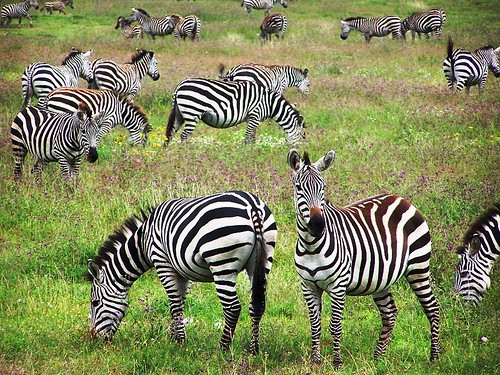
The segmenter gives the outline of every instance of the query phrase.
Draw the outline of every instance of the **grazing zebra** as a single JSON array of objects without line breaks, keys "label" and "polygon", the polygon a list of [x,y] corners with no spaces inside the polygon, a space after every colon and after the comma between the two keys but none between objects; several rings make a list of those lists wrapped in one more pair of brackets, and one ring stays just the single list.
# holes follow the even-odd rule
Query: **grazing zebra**
[{"label": "grazing zebra", "polygon": [[347,39],[350,31],[352,29],[359,31],[364,34],[366,42],[369,42],[373,36],[380,37],[386,36],[392,33],[393,39],[399,39],[403,38],[401,30],[401,19],[396,16],[383,16],[385,17],[374,18],[356,17],[352,17],[341,20],[342,31],[340,36],[343,40]]},{"label": "grazing zebra", "polygon": [[35,9],[39,8],[37,0],[25,0],[24,2],[13,4],[8,4],[2,7],[1,14],[0,25],[4,24],[5,20],[7,20],[7,25],[10,25],[12,19],[18,18],[19,22],[18,27],[21,27],[21,23],[22,17],[28,18],[30,23],[30,27],[33,27],[32,19],[28,12],[29,9],[32,5]]},{"label": "grazing zebra", "polygon": [[66,4],[62,1],[57,1],[53,2],[46,2],[40,9],[41,12],[45,7],[45,12],[53,15],[53,11],[59,11],[59,15],[60,14],[62,13],[66,15],[66,13],[64,10],[66,6]]},{"label": "grazing zebra", "polygon": [[190,137],[200,119],[208,125],[215,128],[226,128],[234,126],[247,120],[247,126],[244,140],[245,144],[255,141],[257,126],[265,119],[272,118],[282,127],[287,136],[287,142],[293,144],[305,138],[303,117],[299,113],[285,98],[256,83],[246,81],[226,82],[217,80],[199,79],[186,79],[177,86],[172,97],[173,102],[167,126],[165,146],[180,127],[185,121],[185,127],[181,135],[181,140],[185,141]]},{"label": "grazing zebra", "polygon": [[284,34],[287,28],[287,18],[283,15],[279,13],[276,13],[269,16],[266,16],[262,22],[260,28],[260,32],[259,37],[262,44],[266,41],[270,41],[273,33],[277,38],[284,39]]},{"label": "grazing zebra", "polygon": [[454,44],[451,38],[449,38],[447,48],[447,57],[443,62],[443,69],[449,89],[453,90],[456,81],[456,92],[460,92],[465,87],[468,95],[471,86],[478,85],[479,94],[483,93],[489,69],[494,73],[495,77],[500,77],[500,66],[498,56],[500,53],[500,47],[495,49],[491,46],[487,45],[477,50],[473,53],[462,49],[453,49]]},{"label": "grazing zebra", "polygon": [[456,249],[460,260],[456,268],[455,285],[455,291],[461,295],[464,300],[471,303],[475,306],[481,301],[490,285],[491,281],[489,275],[495,261],[500,256],[500,203],[496,203],[493,207],[489,209],[472,224],[463,239],[463,245]]},{"label": "grazing zebra", "polygon": [[335,153],[330,151],[316,162],[312,164],[306,152],[301,160],[297,150],[291,149],[288,155],[288,163],[293,171],[294,200],[296,212],[298,237],[295,255],[296,268],[302,280],[302,290],[309,312],[312,336],[312,360],[320,363],[320,346],[322,293],[326,292],[331,300],[332,309],[329,330],[333,337],[334,367],[341,367],[340,341],[342,332],[341,321],[346,295],[372,295],[381,315],[383,327],[374,354],[376,358],[385,354],[396,319],[397,309],[390,291],[391,285],[404,275],[417,297],[431,325],[431,360],[436,360],[440,354],[439,336],[439,305],[431,290],[429,279],[429,260],[431,252],[431,240],[427,224],[418,210],[406,200],[395,195],[381,195],[365,199],[342,208],[335,206],[324,198],[325,183],[321,173],[332,165]]},{"label": "grazing zebra", "polygon": [[443,26],[446,20],[446,15],[443,9],[438,8],[434,8],[424,12],[418,13],[414,13],[402,21],[401,26],[401,32],[404,39],[406,39],[406,32],[411,30],[412,38],[413,42],[415,39],[415,34],[418,34],[419,39],[421,39],[421,33],[426,34],[427,38],[430,38],[432,32],[435,32],[436,38],[440,41]]},{"label": "grazing zebra", "polygon": [[245,269],[250,279],[251,289],[250,315],[252,323],[251,353],[258,353],[259,324],[265,309],[267,275],[271,269],[277,236],[277,228],[273,215],[265,203],[250,193],[239,190],[201,197],[177,199],[164,202],[141,217],[134,216],[126,221],[122,228],[116,231],[99,250],[99,255],[88,263],[88,279],[92,281],[90,316],[92,337],[112,338],[126,312],[128,291],[134,282],[149,269],[154,267],[169,299],[172,320],[170,330],[177,342],[185,342],[184,304],[191,282],[213,282],[223,310],[224,326],[219,344],[222,350],[227,350],[231,344],[241,309],[236,287],[237,275]]},{"label": "grazing zebra", "polygon": [[173,32],[175,38],[185,40],[187,36],[193,41],[200,39],[201,23],[200,19],[194,15],[189,15],[184,18],[176,14],[172,14],[170,17],[170,24],[168,28],[168,32],[169,34]]},{"label": "grazing zebra", "polygon": [[310,83],[307,77],[308,73],[308,68],[302,69],[289,66],[273,65],[247,64],[242,64],[234,66],[224,74],[224,64],[219,64],[219,78],[225,81],[249,81],[254,82],[266,87],[280,95],[283,95],[284,90],[290,87],[297,87],[298,91],[304,94],[309,94],[309,89]]},{"label": "grazing zebra", "polygon": [[[252,9],[264,9],[265,15],[267,16],[270,12],[271,8],[279,1],[277,0],[243,0],[241,4],[241,6],[245,9],[247,13],[250,13]],[[287,8],[288,4],[287,6],[286,0],[279,0],[280,4],[285,8]]]},{"label": "grazing zebra", "polygon": [[31,98],[35,95],[38,99],[38,106],[43,107],[47,95],[53,90],[60,87],[78,87],[79,76],[90,82],[94,79],[89,58],[92,53],[92,49],[84,53],[77,49],[73,49],[64,59],[61,66],[54,66],[44,62],[39,62],[29,65],[24,71],[22,75],[22,88],[24,100],[23,106],[26,107],[29,103]]},{"label": "grazing zebra", "polygon": [[11,138],[15,163],[14,174],[16,179],[22,178],[22,164],[28,152],[32,154],[37,160],[33,169],[38,181],[44,165],[50,162],[58,162],[62,176],[65,180],[74,179],[76,183],[82,157],[85,153],[89,162],[94,163],[98,157],[96,146],[98,127],[96,123],[100,115],[92,117],[86,104],[80,103],[77,111],[73,113],[67,113],[61,114],[30,106],[21,110],[12,122],[11,129]]},{"label": "grazing zebra", "polygon": [[139,25],[131,26],[123,16],[119,16],[121,17],[118,17],[117,22],[115,26],[115,30],[116,29],[120,28],[123,36],[130,39],[135,38],[142,38],[144,30],[143,30],[142,26]]},{"label": "grazing zebra", "polygon": [[69,88],[65,87],[54,90],[47,96],[46,105],[47,109],[57,112],[73,112],[78,106],[81,101],[89,107],[93,114],[102,113],[102,118],[97,139],[98,143],[102,137],[113,129],[118,124],[122,124],[127,130],[130,136],[129,140],[132,145],[146,144],[147,140],[147,134],[152,128],[148,121],[146,114],[137,106],[132,103],[126,98],[119,95],[109,90],[97,90],[77,88]]},{"label": "grazing zebra", "polygon": [[148,13],[144,10],[139,8],[132,8],[132,12],[130,17],[126,20],[129,24],[133,22],[139,22],[141,25],[145,33],[149,35],[155,40],[155,36],[161,36],[168,35],[170,21],[168,16],[156,18],[157,17],[150,17]]},{"label": "grazing zebra", "polygon": [[160,77],[157,60],[154,56],[154,52],[142,49],[134,53],[131,57],[131,62],[124,64],[118,64],[110,60],[104,59],[97,59],[92,62],[92,68],[94,79],[90,85],[89,83],[89,88],[104,89],[108,89],[125,96],[132,102],[134,98],[141,89],[141,80],[147,74],[156,82]]}]

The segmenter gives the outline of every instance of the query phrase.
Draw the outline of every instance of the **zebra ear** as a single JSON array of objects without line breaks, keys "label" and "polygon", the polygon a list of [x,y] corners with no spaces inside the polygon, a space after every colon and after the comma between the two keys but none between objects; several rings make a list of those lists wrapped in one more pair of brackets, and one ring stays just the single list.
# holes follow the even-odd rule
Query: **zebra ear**
[{"label": "zebra ear", "polygon": [[91,259],[89,259],[88,262],[88,268],[90,276],[96,281],[99,282],[101,282],[101,275],[99,266]]},{"label": "zebra ear", "polygon": [[471,255],[473,255],[477,254],[480,250],[481,246],[481,242],[479,237],[478,236],[474,236],[471,240],[469,246],[469,251]]},{"label": "zebra ear", "polygon": [[300,169],[301,163],[301,161],[300,156],[297,150],[293,148],[289,151],[287,159],[288,161],[288,163],[292,170],[296,172]]},{"label": "zebra ear", "polygon": [[330,150],[321,158],[313,165],[321,172],[322,172],[328,169],[332,164],[335,158],[335,152],[332,150]]},{"label": "zebra ear", "polygon": [[88,58],[92,55],[93,51],[94,50],[91,50],[87,51],[84,55],[84,57]]},{"label": "zebra ear", "polygon": [[306,67],[304,70],[303,68],[303,73],[304,77],[307,77],[308,73],[308,69]]},{"label": "zebra ear", "polygon": [[494,52],[497,56],[498,55],[500,54],[500,47],[499,47],[495,49]]}]

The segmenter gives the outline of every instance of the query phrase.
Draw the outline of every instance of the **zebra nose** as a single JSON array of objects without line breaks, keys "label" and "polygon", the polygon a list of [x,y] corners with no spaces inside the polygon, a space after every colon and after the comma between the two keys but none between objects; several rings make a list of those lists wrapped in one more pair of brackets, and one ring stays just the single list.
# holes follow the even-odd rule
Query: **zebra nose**
[{"label": "zebra nose", "polygon": [[347,35],[341,34],[340,36],[342,40],[343,40],[347,39]]},{"label": "zebra nose", "polygon": [[87,158],[88,162],[93,163],[98,160],[98,155],[97,151],[95,147],[90,147],[89,150]]},{"label": "zebra nose", "polygon": [[321,208],[317,207],[311,207],[310,210],[310,219],[307,225],[309,233],[313,236],[316,237],[320,236],[323,232],[325,228],[325,222],[323,214],[322,216],[322,212]]}]

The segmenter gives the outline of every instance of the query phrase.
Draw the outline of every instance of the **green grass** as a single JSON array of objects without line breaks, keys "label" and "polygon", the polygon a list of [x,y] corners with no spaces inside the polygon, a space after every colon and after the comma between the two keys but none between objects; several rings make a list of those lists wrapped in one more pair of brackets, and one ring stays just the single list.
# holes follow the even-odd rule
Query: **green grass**
[{"label": "green grass", "polygon": [[[418,1],[290,1],[287,9],[275,6],[290,19],[284,42],[274,41],[261,47],[256,36],[263,12],[243,13],[239,0],[151,1],[143,4],[127,1],[103,3],[81,0],[66,15],[49,16],[31,9],[35,26],[1,28],[0,105],[0,373],[51,374],[57,373],[138,374],[333,374],[331,338],[327,331],[330,303],[324,300],[322,344],[323,365],[310,364],[310,327],[293,259],[296,234],[292,192],[283,130],[270,121],[259,127],[256,144],[243,147],[244,125],[221,131],[199,123],[190,142],[182,144],[178,133],[167,149],[162,147],[174,87],[185,77],[215,78],[219,62],[229,67],[242,62],[289,65],[310,69],[311,93],[307,98],[290,89],[284,95],[298,104],[307,124],[307,140],[298,149],[308,151],[315,160],[333,148],[338,156],[333,168],[325,174],[328,199],[339,206],[386,191],[408,197],[428,219],[434,246],[431,268],[434,291],[441,305],[442,357],[435,363],[429,363],[429,326],[417,300],[404,281],[396,283],[393,293],[400,311],[387,356],[376,362],[372,358],[381,322],[372,298],[348,298],[344,314],[342,350],[345,365],[338,373],[374,374],[499,373],[500,282],[497,264],[492,275],[492,287],[479,307],[473,310],[451,295],[456,257],[453,251],[472,220],[495,201],[499,201],[500,166],[500,86],[491,73],[483,97],[473,87],[470,96],[448,92],[441,68],[448,34],[453,36],[457,47],[473,50],[487,44],[498,46],[499,6],[487,1],[441,1],[448,15],[442,41],[428,40],[400,43],[387,38],[374,38],[368,46],[360,33],[353,32],[345,42],[340,39],[340,18],[351,16],[407,15],[437,5]],[[167,199],[212,193],[232,189],[250,190],[267,202],[275,215],[279,233],[273,269],[269,277],[268,303],[261,327],[261,353],[254,357],[248,354],[251,326],[246,307],[249,302],[249,282],[240,274],[238,284],[243,309],[232,348],[227,354],[218,350],[222,312],[212,284],[194,284],[186,302],[188,342],[181,346],[170,340],[167,330],[169,319],[167,298],[154,271],[147,273],[130,289],[129,310],[112,344],[91,342],[88,335],[89,285],[84,279],[87,259],[95,255],[108,236],[133,213]],[[56,163],[45,168],[41,185],[31,181],[31,158],[25,162],[25,178],[19,183],[14,182],[9,126],[22,104],[20,80],[23,69],[35,60],[59,64],[72,47],[95,50],[93,57],[127,61],[136,48],[153,49],[158,59],[161,79],[155,82],[146,77],[136,102],[143,107],[154,127],[148,147],[130,148],[124,128],[117,128],[101,142],[97,164],[82,163],[79,187],[63,184]],[[151,15],[197,14],[202,20],[202,40],[198,43],[178,43],[172,37],[126,41],[114,27],[118,15],[128,15],[132,6],[144,7]]]}]

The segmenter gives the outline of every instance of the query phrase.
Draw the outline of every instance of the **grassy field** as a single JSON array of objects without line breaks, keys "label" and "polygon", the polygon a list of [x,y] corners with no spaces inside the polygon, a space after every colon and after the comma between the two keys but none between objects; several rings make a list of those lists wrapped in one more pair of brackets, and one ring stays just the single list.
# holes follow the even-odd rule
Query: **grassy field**
[{"label": "grassy field", "polygon": [[[417,300],[405,282],[397,282],[393,292],[400,312],[387,356],[375,362],[372,358],[381,323],[372,298],[348,298],[344,314],[342,349],[344,365],[339,374],[367,374],[500,373],[500,285],[498,262],[492,277],[492,287],[479,307],[472,310],[452,294],[456,256],[454,252],[470,222],[495,201],[500,201],[500,86],[491,73],[483,97],[473,87],[470,95],[449,93],[441,68],[448,35],[453,36],[456,47],[474,50],[486,44],[500,45],[500,5],[491,1],[357,1],[347,2],[290,0],[288,9],[273,8],[287,16],[290,24],[284,40],[260,46],[257,35],[263,12],[244,13],[239,0],[157,1],[103,1],[78,0],[67,15],[46,15],[32,9],[34,28],[24,19],[21,27],[0,27],[0,255],[0,374],[333,374],[331,337],[327,331],[330,303],[325,299],[322,341],[323,365],[310,364],[310,327],[293,259],[296,234],[290,170],[286,162],[287,148],[283,131],[271,121],[261,124],[255,145],[243,146],[244,125],[221,131],[200,123],[189,142],[182,144],[178,133],[167,148],[162,147],[174,86],[186,77],[216,78],[219,62],[229,67],[242,62],[288,65],[310,69],[311,93],[306,97],[290,89],[284,95],[296,104],[307,122],[307,140],[297,148],[308,151],[315,160],[333,148],[338,156],[332,169],[325,173],[328,199],[339,206],[382,192],[397,193],[411,200],[427,218],[433,239],[432,274],[434,291],[441,305],[442,356],[438,362],[429,363],[429,326]],[[243,308],[231,352],[218,351],[222,312],[212,284],[194,284],[187,300],[187,343],[181,346],[170,340],[168,333],[168,301],[154,270],[146,274],[130,289],[128,312],[112,344],[89,341],[89,285],[84,279],[87,261],[123,221],[143,208],[171,198],[213,193],[232,189],[250,190],[268,203],[277,220],[279,237],[269,281],[267,309],[261,324],[261,354],[249,356],[250,320],[248,315],[249,283],[243,274],[237,279]],[[58,65],[73,47],[94,50],[93,58],[105,57],[124,63],[137,48],[152,49],[159,60],[161,79],[155,82],[146,77],[136,101],[146,112],[154,128],[147,148],[129,146],[125,130],[119,127],[101,142],[97,164],[83,163],[78,187],[67,186],[61,179],[57,164],[47,166],[39,185],[30,176],[31,158],[25,164],[25,177],[19,184],[14,181],[9,127],[22,105],[20,78],[24,67],[38,60]],[[436,6],[445,8],[447,15],[443,40],[392,41],[390,37],[374,39],[366,45],[362,34],[353,31],[346,41],[340,40],[340,18],[354,16],[407,15]],[[170,37],[126,41],[114,26],[118,15],[128,16],[132,6],[145,8],[151,15],[197,14],[203,23],[200,43],[179,42]]]}]

